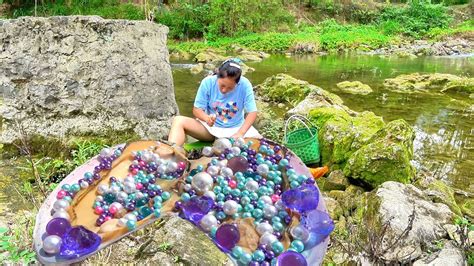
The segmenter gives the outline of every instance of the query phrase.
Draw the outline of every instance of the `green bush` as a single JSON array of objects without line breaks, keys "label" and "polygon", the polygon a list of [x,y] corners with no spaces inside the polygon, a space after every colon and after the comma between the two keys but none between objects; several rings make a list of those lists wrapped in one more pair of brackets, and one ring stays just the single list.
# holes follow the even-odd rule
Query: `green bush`
[{"label": "green bush", "polygon": [[431,2],[426,0],[412,0],[407,6],[401,7],[389,6],[383,9],[379,18],[379,23],[383,25],[389,21],[392,23],[398,23],[401,29],[401,32],[406,35],[411,37],[418,38],[425,36],[432,28],[446,28],[449,24],[452,18],[447,12],[447,8],[440,4],[431,4]]}]

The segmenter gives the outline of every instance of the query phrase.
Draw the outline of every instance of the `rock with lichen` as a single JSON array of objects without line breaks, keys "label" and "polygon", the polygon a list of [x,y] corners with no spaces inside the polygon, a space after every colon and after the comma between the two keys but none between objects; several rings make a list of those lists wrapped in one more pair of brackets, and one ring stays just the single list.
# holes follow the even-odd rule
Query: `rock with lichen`
[{"label": "rock with lichen", "polygon": [[443,92],[451,90],[470,92],[474,91],[474,79],[461,77],[455,75],[438,73],[426,74],[414,73],[412,74],[406,74],[400,75],[394,78],[389,78],[384,81],[384,87],[390,90],[401,93],[430,92]]},{"label": "rock with lichen", "polygon": [[337,88],[342,91],[346,93],[362,95],[366,95],[372,93],[373,91],[371,87],[370,86],[359,81],[344,81],[336,84]]},{"label": "rock with lichen", "polygon": [[296,79],[293,77],[286,74],[278,74],[268,78],[262,83],[256,86],[255,87],[256,93],[265,101],[280,103],[288,103],[294,106],[301,101],[313,91],[318,88],[314,85],[310,84],[306,81]]}]

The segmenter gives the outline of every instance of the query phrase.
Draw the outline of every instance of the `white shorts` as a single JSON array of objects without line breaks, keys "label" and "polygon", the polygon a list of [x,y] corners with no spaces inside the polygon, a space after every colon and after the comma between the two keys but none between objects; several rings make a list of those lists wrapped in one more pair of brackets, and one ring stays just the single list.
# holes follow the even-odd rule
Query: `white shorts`
[{"label": "white shorts", "polygon": [[[221,138],[223,137],[228,138],[237,133],[240,128],[241,127],[225,128],[214,126],[210,127],[207,123],[198,119],[196,119],[200,122],[201,122],[211,135],[215,136],[217,138]],[[244,138],[262,138],[262,137],[258,132],[252,125],[248,130],[244,136]]]}]

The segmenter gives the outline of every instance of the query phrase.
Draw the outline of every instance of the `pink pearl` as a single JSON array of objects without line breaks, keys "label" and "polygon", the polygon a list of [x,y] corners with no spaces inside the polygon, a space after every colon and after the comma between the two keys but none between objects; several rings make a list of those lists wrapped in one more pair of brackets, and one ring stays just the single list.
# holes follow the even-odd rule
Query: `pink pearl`
[{"label": "pink pearl", "polygon": [[97,206],[95,209],[95,213],[99,215],[103,213],[104,210],[103,209],[101,206]]},{"label": "pink pearl", "polygon": [[138,173],[138,169],[135,168],[131,170],[131,172],[134,176],[135,175]]},{"label": "pink pearl", "polygon": [[109,211],[111,214],[115,214],[117,211],[118,210],[116,206],[111,206],[109,207]]},{"label": "pink pearl", "polygon": [[136,189],[141,190],[143,188],[143,184],[141,183],[137,183],[136,185]]},{"label": "pink pearl", "polygon": [[140,160],[139,163],[140,166],[142,167],[146,166],[146,163],[144,161]]},{"label": "pink pearl", "polygon": [[271,197],[271,199],[273,203],[277,202],[280,198],[280,196],[276,194],[273,194]]},{"label": "pink pearl", "polygon": [[234,180],[230,180],[228,183],[229,187],[232,187],[230,188],[235,189],[237,186],[237,182]]},{"label": "pink pearl", "polygon": [[105,222],[110,220],[113,218],[109,216],[106,216],[104,219]]},{"label": "pink pearl", "polygon": [[57,194],[57,199],[61,199],[65,197],[66,195],[66,191],[62,190],[60,190]]},{"label": "pink pearl", "polygon": [[179,168],[184,170],[186,166],[186,163],[182,161],[178,163],[178,166]]}]

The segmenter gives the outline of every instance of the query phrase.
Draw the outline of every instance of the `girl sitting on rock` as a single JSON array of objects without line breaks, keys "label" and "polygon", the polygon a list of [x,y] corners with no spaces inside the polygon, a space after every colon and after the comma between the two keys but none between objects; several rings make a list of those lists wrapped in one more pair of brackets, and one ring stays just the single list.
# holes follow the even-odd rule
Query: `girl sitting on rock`
[{"label": "girl sitting on rock", "polygon": [[[260,138],[261,136],[252,125],[256,119],[257,115],[257,110],[252,86],[248,79],[242,76],[242,71],[240,66],[235,59],[230,59],[223,62],[221,66],[216,70],[214,74],[205,78],[201,82],[194,103],[193,114],[196,119],[183,116],[176,116],[174,118],[168,139],[169,142],[178,146],[182,146],[185,142],[186,134],[202,141],[212,141],[216,138],[227,137],[237,138],[242,137],[251,137]],[[244,111],[248,114],[244,118]]]}]

